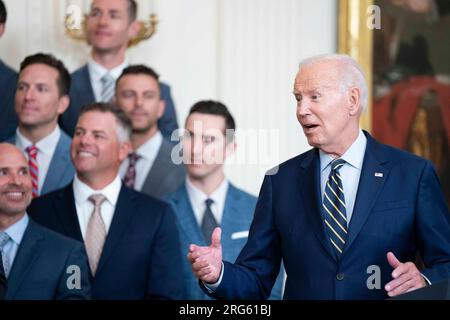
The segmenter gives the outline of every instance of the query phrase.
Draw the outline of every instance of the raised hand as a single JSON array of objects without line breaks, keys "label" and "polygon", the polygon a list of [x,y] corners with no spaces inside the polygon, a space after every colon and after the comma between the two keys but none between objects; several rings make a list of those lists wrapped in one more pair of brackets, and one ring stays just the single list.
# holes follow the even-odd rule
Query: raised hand
[{"label": "raised hand", "polygon": [[222,265],[222,249],[220,241],[221,239],[221,228],[218,227],[214,229],[211,238],[211,245],[206,247],[198,246],[192,243],[189,248],[188,259],[192,266],[192,270],[195,276],[199,279],[206,283],[216,283],[219,279],[221,271]]}]

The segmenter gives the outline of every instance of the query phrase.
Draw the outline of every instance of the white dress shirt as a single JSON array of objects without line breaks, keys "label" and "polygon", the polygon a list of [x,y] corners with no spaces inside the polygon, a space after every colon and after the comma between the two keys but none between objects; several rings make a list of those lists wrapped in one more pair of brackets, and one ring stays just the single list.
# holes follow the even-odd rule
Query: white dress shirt
[{"label": "white dress shirt", "polygon": [[[61,131],[58,124],[55,129],[47,136],[39,141],[35,144],[38,149],[37,155],[38,169],[38,190],[40,194],[52,159],[57,145],[61,135]],[[17,128],[16,133],[16,146],[23,151],[28,160],[28,154],[26,148],[33,145],[33,143],[21,134],[19,128]]]},{"label": "white dress shirt", "polygon": [[[140,157],[136,164],[136,175],[134,189],[140,192],[151,169],[163,142],[163,138],[161,133],[158,130],[155,135],[139,147],[135,151]],[[121,164],[120,171],[120,175],[123,179],[125,177],[129,164],[129,158],[126,158]]]},{"label": "white dress shirt", "polygon": [[94,208],[93,203],[88,198],[94,194],[103,194],[107,199],[101,204],[101,215],[105,224],[107,234],[108,233],[113,217],[115,209],[122,183],[119,175],[117,175],[113,182],[108,185],[104,188],[100,190],[94,190],[84,183],[80,181],[76,174],[73,183],[74,196],[78,220],[83,238],[85,240],[88,223]]},{"label": "white dress shirt", "polygon": [[191,205],[193,209],[196,220],[200,227],[203,217],[204,213],[206,209],[206,204],[205,202],[208,198],[214,200],[211,206],[211,210],[217,223],[220,225],[221,224],[226,197],[229,185],[228,179],[225,179],[213,193],[209,196],[193,185],[188,176],[186,179],[186,188]]},{"label": "white dress shirt", "polygon": [[116,81],[123,71],[128,65],[128,61],[125,59],[123,63],[116,67],[110,70],[106,69],[106,68],[95,61],[91,57],[88,62],[88,69],[90,77],[92,87],[94,95],[96,102],[101,102],[101,94],[103,85],[101,80],[104,75],[108,72]]}]

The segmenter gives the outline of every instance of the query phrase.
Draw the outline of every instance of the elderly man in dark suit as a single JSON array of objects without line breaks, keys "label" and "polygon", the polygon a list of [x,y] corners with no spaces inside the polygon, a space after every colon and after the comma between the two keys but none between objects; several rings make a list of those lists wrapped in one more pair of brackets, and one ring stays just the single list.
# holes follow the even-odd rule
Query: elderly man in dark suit
[{"label": "elderly man in dark suit", "polygon": [[7,143],[0,143],[0,299],[27,300],[80,299],[86,299],[90,297],[89,271],[85,252],[82,244],[40,226],[27,216],[26,209],[32,198],[32,185],[27,162],[19,148]]},{"label": "elderly man in dark suit", "polygon": [[[363,72],[357,62],[345,55],[331,54],[312,57],[302,62],[296,77],[293,90],[297,103],[297,117],[312,149],[279,165],[277,173],[265,177],[260,193],[247,243],[234,264],[223,262],[220,241],[220,229],[215,229],[210,247],[191,246],[189,256],[194,272],[203,282],[202,288],[216,297],[228,299],[259,299],[267,297],[276,279],[281,258],[285,265],[287,276],[284,299],[383,299],[414,290],[450,277],[450,216],[434,169],[429,161],[380,143],[359,128],[359,118],[367,100],[367,88]],[[419,252],[424,262],[424,268],[419,270],[413,262]]]},{"label": "elderly man in dark suit", "polygon": [[175,218],[170,206],[166,203],[128,188],[124,186],[118,173],[120,164],[127,156],[131,147],[130,141],[131,123],[124,113],[111,104],[96,103],[82,108],[71,147],[71,158],[76,170],[74,181],[66,187],[44,196],[34,199],[29,209],[29,213],[38,223],[72,238],[84,242],[88,256],[92,279],[92,299],[176,299],[180,297],[182,284],[180,268],[182,258],[180,253]]}]

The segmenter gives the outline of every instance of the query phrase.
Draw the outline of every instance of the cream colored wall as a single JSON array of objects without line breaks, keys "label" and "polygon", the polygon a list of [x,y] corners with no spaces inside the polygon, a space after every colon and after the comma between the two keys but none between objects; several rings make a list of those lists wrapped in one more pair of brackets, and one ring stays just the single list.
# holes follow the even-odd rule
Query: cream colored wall
[{"label": "cream colored wall", "polygon": [[[181,126],[191,105],[201,99],[220,99],[228,106],[235,117],[240,133],[237,152],[226,167],[227,174],[235,184],[254,194],[258,192],[265,170],[309,148],[295,117],[295,102],[292,95],[292,85],[299,60],[313,54],[336,51],[337,6],[334,0],[154,0],[154,6],[160,20],[159,29],[153,38],[128,52],[130,63],[145,63],[155,68],[161,75],[162,80],[170,83]],[[85,62],[89,49],[86,45],[72,41],[64,35],[63,19],[67,3],[79,0],[4,0],[9,12],[6,34],[0,41],[0,57],[16,69],[26,55],[40,51],[53,53],[64,61],[71,72]],[[138,1],[141,6],[149,8],[147,1]]]}]

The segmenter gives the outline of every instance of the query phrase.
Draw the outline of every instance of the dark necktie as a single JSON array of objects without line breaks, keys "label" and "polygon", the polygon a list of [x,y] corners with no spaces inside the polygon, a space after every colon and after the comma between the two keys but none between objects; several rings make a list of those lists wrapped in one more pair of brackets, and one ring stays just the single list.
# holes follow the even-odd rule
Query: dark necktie
[{"label": "dark necktie", "polygon": [[344,249],[348,231],[347,221],[344,192],[341,175],[340,175],[339,170],[346,162],[341,159],[335,159],[331,164],[331,170],[325,189],[323,200],[323,205],[325,216],[325,225],[332,245],[336,251],[338,258],[341,255]]},{"label": "dark necktie", "polygon": [[206,243],[209,245],[211,241],[211,236],[213,232],[213,231],[218,225],[215,219],[211,209],[211,206],[214,201],[211,199],[207,199],[205,200],[206,208],[203,217],[201,227]]},{"label": "dark necktie", "polygon": [[133,152],[128,155],[129,160],[129,164],[124,179],[124,184],[128,187],[133,188],[135,187],[136,171],[136,164],[140,157],[137,153]]}]

